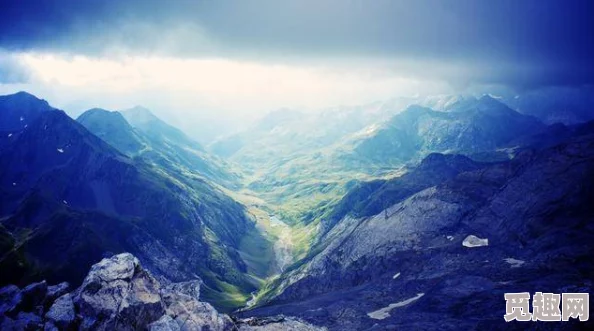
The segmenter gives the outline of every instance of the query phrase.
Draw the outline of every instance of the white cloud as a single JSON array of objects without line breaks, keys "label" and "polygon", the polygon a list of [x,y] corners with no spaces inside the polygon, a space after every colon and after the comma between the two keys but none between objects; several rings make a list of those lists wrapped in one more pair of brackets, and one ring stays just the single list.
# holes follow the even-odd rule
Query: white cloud
[{"label": "white cloud", "polygon": [[195,104],[205,108],[229,110],[239,115],[248,115],[256,111],[265,111],[281,107],[298,107],[317,108],[342,104],[357,104],[400,95],[411,95],[420,92],[442,92],[445,84],[386,73],[388,69],[375,64],[371,65],[327,64],[319,66],[292,64],[272,64],[216,58],[204,58],[186,59],[182,58],[129,56],[112,59],[62,55],[61,54],[21,54],[20,58],[30,69],[37,78],[37,84],[53,85],[55,89],[69,89],[76,93],[76,98],[96,99],[95,95],[108,96],[112,104],[120,99],[121,107],[127,107],[132,95],[141,97],[132,103],[150,106],[142,96],[146,94],[146,99],[151,100],[149,95],[157,91],[171,102],[168,107],[190,112]]}]

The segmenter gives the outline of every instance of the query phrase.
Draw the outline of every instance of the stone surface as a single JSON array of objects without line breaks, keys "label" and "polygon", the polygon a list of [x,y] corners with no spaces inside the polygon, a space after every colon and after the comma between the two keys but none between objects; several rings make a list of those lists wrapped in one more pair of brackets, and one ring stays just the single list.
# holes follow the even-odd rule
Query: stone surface
[{"label": "stone surface", "polygon": [[64,295],[57,299],[46,314],[45,317],[49,321],[56,326],[62,329],[66,329],[71,326],[75,323],[76,315],[74,304],[72,299],[72,295],[69,293]]},{"label": "stone surface", "polygon": [[163,315],[160,319],[152,323],[148,326],[148,330],[151,331],[180,331],[181,329],[177,322],[170,316],[168,315]]},{"label": "stone surface", "polygon": [[233,322],[228,316],[220,314],[208,303],[198,301],[200,282],[196,281],[194,282],[188,282],[166,285],[161,291],[161,296],[167,312],[180,326],[181,330],[194,330],[208,327],[212,330],[229,330],[233,328]]},{"label": "stone surface", "polygon": [[24,310],[29,311],[33,310],[37,306],[42,304],[46,296],[48,287],[45,281],[40,282],[31,284],[22,289],[21,292],[23,298],[22,305]]},{"label": "stone surface", "polygon": [[47,291],[47,295],[46,299],[49,301],[53,301],[58,298],[67,293],[70,288],[70,284],[67,282],[63,282],[56,285],[50,286],[48,286]]},{"label": "stone surface", "polygon": [[79,308],[79,313],[84,317],[81,325],[82,329],[91,329],[106,330],[110,329],[125,330],[143,329],[149,324],[162,316],[164,311],[159,294],[159,283],[148,272],[141,268],[138,260],[130,254],[124,253],[102,261],[92,267],[88,275],[75,296],[74,302]]},{"label": "stone surface", "polygon": [[0,289],[0,315],[4,314],[11,315],[14,313],[22,301],[22,295],[18,287],[14,285],[9,285]]},{"label": "stone surface", "polygon": [[[64,292],[68,287],[65,283],[47,287],[45,281],[29,285],[22,290],[15,286],[8,286],[0,289],[0,306],[3,310],[0,316],[0,330],[127,330],[176,331],[210,330],[217,331],[237,330],[238,326],[228,315],[221,314],[210,304],[199,301],[202,280],[189,281],[178,283],[169,283],[163,286],[146,270],[142,267],[137,258],[127,252],[103,260],[92,266],[82,285],[78,289],[54,299],[55,294]],[[243,330],[287,330],[304,331],[319,330],[318,328],[292,318],[276,317],[276,318],[252,320],[250,324],[239,322]],[[43,305],[33,312],[26,312],[20,303],[25,292],[29,300],[45,302],[49,307],[45,313]]]}]

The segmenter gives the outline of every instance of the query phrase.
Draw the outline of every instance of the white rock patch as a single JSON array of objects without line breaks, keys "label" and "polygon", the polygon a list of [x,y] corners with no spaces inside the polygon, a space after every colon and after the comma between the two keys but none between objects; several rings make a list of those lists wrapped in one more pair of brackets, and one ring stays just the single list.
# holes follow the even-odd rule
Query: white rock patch
[{"label": "white rock patch", "polygon": [[525,261],[512,258],[504,258],[506,259],[502,259],[509,264],[510,264],[511,268],[515,268],[520,267],[525,263]]},{"label": "white rock patch", "polygon": [[468,235],[463,241],[463,246],[473,248],[471,247],[475,247],[488,246],[488,239],[482,239],[473,235]]},{"label": "white rock patch", "polygon": [[393,276],[393,279],[397,279],[400,275],[402,273],[399,272],[397,273]]},{"label": "white rock patch", "polygon": [[391,304],[388,306],[380,309],[376,311],[371,312],[367,314],[370,318],[382,320],[390,316],[390,311],[395,308],[403,307],[417,300],[423,296],[424,296],[424,293],[418,293],[416,296],[399,302]]},{"label": "white rock patch", "polygon": [[9,138],[14,134],[10,133],[8,134],[8,138]]},{"label": "white rock patch", "polygon": [[60,153],[64,153],[64,150],[60,148],[59,148],[56,150]]},{"label": "white rock patch", "polygon": [[454,240],[454,236],[449,235],[446,237],[449,241],[453,241]]}]

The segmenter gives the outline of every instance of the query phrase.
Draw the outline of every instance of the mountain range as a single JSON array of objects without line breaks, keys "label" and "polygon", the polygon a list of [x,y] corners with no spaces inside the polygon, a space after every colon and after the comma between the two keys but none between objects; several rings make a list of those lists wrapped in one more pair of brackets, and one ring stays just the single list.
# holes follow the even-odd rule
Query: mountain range
[{"label": "mountain range", "polygon": [[[153,148],[151,144],[159,134],[153,132],[153,140],[143,133],[135,131],[119,114],[96,110],[81,115],[80,121],[99,134],[95,135],[61,111],[46,107],[46,102],[22,93],[4,99],[10,102],[27,101],[9,109],[2,115],[27,119],[27,123],[9,137],[0,154],[2,201],[0,208],[2,223],[2,270],[2,283],[23,283],[43,277],[50,281],[65,280],[78,285],[90,265],[108,253],[133,252],[157,275],[176,281],[201,278],[205,281],[205,296],[218,298],[221,307],[241,305],[242,296],[258,288],[259,280],[248,272],[248,268],[238,249],[243,237],[260,235],[243,206],[228,196],[213,183],[205,180],[198,167],[185,173],[183,181],[179,179],[186,168],[164,159],[170,151],[157,149],[166,146],[181,150],[188,146],[174,145],[181,140],[168,140]],[[149,157],[132,155],[129,147],[153,149],[160,151]],[[96,122],[97,113],[103,116]]]},{"label": "mountain range", "polygon": [[[78,289],[69,293],[72,309],[71,328],[119,326],[124,330],[148,328],[153,322],[173,330],[185,324],[174,311],[181,309],[196,327],[226,330],[291,328],[295,330],[472,329],[496,329],[506,327],[504,292],[591,292],[592,261],[594,174],[594,125],[585,114],[587,99],[579,98],[575,119],[558,121],[533,109],[538,103],[513,104],[506,96],[448,96],[400,98],[353,107],[337,107],[314,113],[288,109],[273,112],[245,130],[203,146],[144,107],[115,111],[96,108],[85,111],[76,120],[31,94],[21,92],[0,98],[0,287],[0,325],[47,325],[57,323],[50,312],[59,301],[45,289],[39,310],[28,303],[31,290],[66,281]],[[121,286],[137,301],[140,317],[120,308],[121,296],[104,305],[112,317],[97,312],[95,303],[110,301],[101,295]],[[94,284],[95,275],[112,276],[131,268],[129,276]],[[536,95],[524,94],[513,100],[540,100]],[[542,101],[550,107],[571,102]],[[184,305],[176,306],[170,298],[177,297]],[[146,284],[138,292],[133,284]],[[581,327],[573,320],[567,327]]]}]

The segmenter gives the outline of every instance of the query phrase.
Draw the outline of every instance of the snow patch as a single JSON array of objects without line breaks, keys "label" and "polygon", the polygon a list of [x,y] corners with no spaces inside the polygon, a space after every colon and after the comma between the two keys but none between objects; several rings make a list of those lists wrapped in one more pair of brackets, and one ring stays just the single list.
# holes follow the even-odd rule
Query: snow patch
[{"label": "snow patch", "polygon": [[62,204],[68,205],[68,202],[65,200],[61,201],[64,203]]},{"label": "snow patch", "polygon": [[478,237],[473,235],[468,235],[463,241],[463,246],[466,247],[471,247],[469,248],[475,247],[488,246],[488,239],[482,239]]},{"label": "snow patch", "polygon": [[396,279],[399,277],[401,273],[399,272],[397,273],[391,278]]},{"label": "snow patch", "polygon": [[447,240],[452,241],[454,240],[454,236],[449,235],[445,238],[447,238]]},{"label": "snow patch", "polygon": [[16,183],[14,182],[13,181],[12,186],[16,186]]},{"label": "snow patch", "polygon": [[22,115],[20,118],[21,123],[23,120],[24,122],[24,118]]},{"label": "snow patch", "polygon": [[64,153],[64,150],[60,148],[57,148],[57,151],[60,153]]},{"label": "snow patch", "polygon": [[504,258],[506,259],[502,259],[509,264],[510,264],[511,268],[515,268],[520,267],[525,263],[525,261],[512,258]]},{"label": "snow patch", "polygon": [[391,304],[388,306],[375,311],[371,312],[367,314],[370,318],[382,320],[390,316],[390,311],[395,308],[403,307],[417,300],[423,296],[424,296],[424,293],[418,293],[416,296],[399,302]]},{"label": "snow patch", "polygon": [[8,138],[9,138],[14,134],[10,133],[8,134]]}]

